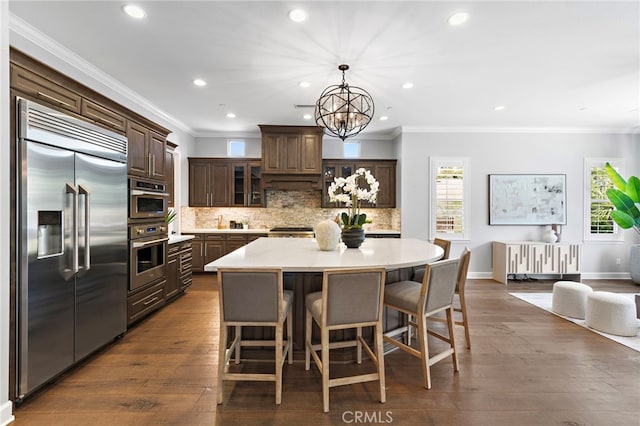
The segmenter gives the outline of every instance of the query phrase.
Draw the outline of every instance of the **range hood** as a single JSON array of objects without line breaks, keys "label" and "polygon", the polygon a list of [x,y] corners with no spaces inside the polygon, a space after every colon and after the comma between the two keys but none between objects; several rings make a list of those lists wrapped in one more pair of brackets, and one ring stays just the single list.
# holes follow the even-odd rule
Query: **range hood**
[{"label": "range hood", "polygon": [[263,189],[278,190],[322,190],[322,180],[321,175],[317,174],[262,174],[262,185]]},{"label": "range hood", "polygon": [[323,185],[322,174],[322,142],[323,130],[317,126],[291,126],[259,125],[262,136],[262,189],[283,190],[322,190]]}]

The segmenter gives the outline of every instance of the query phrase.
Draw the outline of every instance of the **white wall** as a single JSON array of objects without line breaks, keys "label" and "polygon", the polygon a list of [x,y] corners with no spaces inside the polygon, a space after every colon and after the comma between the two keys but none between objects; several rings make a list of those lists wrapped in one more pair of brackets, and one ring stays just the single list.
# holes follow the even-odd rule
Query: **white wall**
[{"label": "white wall", "polygon": [[11,203],[10,196],[10,147],[9,102],[9,49],[8,10],[8,2],[0,0],[0,100],[0,152],[0,286],[0,406],[0,425],[8,424],[13,420],[12,411],[12,403],[8,400],[9,330],[9,314],[10,296],[9,292],[10,270],[10,240],[9,236]]},{"label": "white wall", "polygon": [[[401,221],[403,237],[428,239],[429,225],[429,157],[468,157],[470,161],[471,203],[471,239],[454,245],[453,255],[457,254],[464,245],[469,245],[473,252],[470,271],[478,276],[491,276],[491,241],[496,240],[540,240],[543,226],[488,226],[488,175],[502,173],[561,173],[567,175],[567,202],[568,216],[567,225],[563,227],[563,241],[583,242],[583,165],[585,157],[619,157],[625,159],[625,174],[640,168],[640,157],[638,153],[638,138],[628,134],[595,134],[491,133],[416,133],[404,132],[398,144],[401,182],[403,188],[401,202]],[[622,276],[629,271],[629,245],[638,240],[633,232],[625,233],[625,243],[583,243],[583,270],[588,275]],[[614,260],[619,257],[622,261],[622,265],[616,265]]]},{"label": "white wall", "polygon": [[[200,137],[196,138],[196,156],[201,157],[227,157],[227,140],[232,139],[240,139],[246,141],[246,157],[261,158],[261,137],[259,133],[248,135],[235,135],[211,137]],[[369,159],[393,159],[397,158],[394,148],[394,143],[386,139],[361,138],[355,137],[353,141],[360,141],[361,145],[361,153],[360,158]],[[343,151],[342,140],[325,136],[323,136],[323,143],[322,158],[336,159],[343,158]]]}]

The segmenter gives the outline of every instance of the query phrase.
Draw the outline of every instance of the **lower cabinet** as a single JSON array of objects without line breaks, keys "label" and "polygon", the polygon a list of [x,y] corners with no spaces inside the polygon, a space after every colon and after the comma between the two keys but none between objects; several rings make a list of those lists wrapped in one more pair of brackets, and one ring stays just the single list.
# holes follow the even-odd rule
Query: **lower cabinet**
[{"label": "lower cabinet", "polygon": [[165,288],[167,281],[164,279],[128,297],[128,306],[127,308],[128,326],[145,316],[164,305],[165,301]]},{"label": "lower cabinet", "polygon": [[204,272],[204,266],[209,263],[261,237],[266,237],[268,232],[263,233],[219,233],[211,234],[209,233],[195,234],[195,238],[191,242],[192,251],[191,270],[194,272]]},{"label": "lower cabinet", "polygon": [[168,244],[167,271],[167,281],[165,295],[167,300],[183,292],[186,288],[190,286],[192,281],[192,241],[185,241],[187,242]]}]

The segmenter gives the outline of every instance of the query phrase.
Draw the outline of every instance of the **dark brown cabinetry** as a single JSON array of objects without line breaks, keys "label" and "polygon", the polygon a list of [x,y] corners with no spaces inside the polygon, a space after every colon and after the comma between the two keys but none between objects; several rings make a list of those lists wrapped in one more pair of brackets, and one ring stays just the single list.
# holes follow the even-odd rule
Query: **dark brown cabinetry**
[{"label": "dark brown cabinetry", "polygon": [[224,255],[225,239],[224,235],[220,234],[196,234],[195,238],[192,241],[192,270],[200,272],[204,271],[204,266],[214,260]]},{"label": "dark brown cabinetry", "polygon": [[337,207],[329,201],[328,190],[335,177],[347,177],[360,168],[369,169],[379,183],[379,189],[377,202],[373,207],[364,202],[363,206],[367,207],[384,208],[394,208],[396,204],[396,160],[358,160],[328,159],[323,161],[323,184],[322,207]]},{"label": "dark brown cabinetry", "polygon": [[230,167],[228,162],[221,162],[206,158],[189,158],[189,206],[194,207],[205,207],[226,206],[230,206]]},{"label": "dark brown cabinetry", "polygon": [[185,242],[168,244],[167,271],[167,277],[165,291],[165,298],[169,299],[183,292],[187,287],[191,285],[192,265],[192,244],[189,240]]},{"label": "dark brown cabinetry", "polygon": [[192,270],[195,272],[203,272],[205,265],[241,247],[258,238],[267,236],[267,230],[263,233],[230,233],[200,234],[196,234],[191,243],[192,247]]},{"label": "dark brown cabinetry", "polygon": [[81,112],[81,103],[82,97],[77,93],[30,70],[11,63],[11,86],[27,95],[31,95],[35,100],[77,113]]},{"label": "dark brown cabinetry", "polygon": [[128,297],[128,308],[127,312],[128,318],[127,324],[130,325],[145,316],[164,305],[165,301],[165,294],[166,280],[163,279],[157,283],[135,294]]},{"label": "dark brown cabinetry", "polygon": [[263,191],[261,185],[262,174],[260,159],[249,159],[241,161],[228,158],[189,158],[189,207],[226,207],[233,206],[262,207],[264,202]]},{"label": "dark brown cabinetry", "polygon": [[322,160],[322,129],[315,126],[279,126],[259,125],[262,132],[262,163],[263,173],[300,174],[321,174]]},{"label": "dark brown cabinetry", "polygon": [[81,112],[83,116],[90,118],[106,127],[110,128],[121,133],[126,131],[127,120],[121,115],[99,104],[86,99],[82,99],[81,106]]},{"label": "dark brown cabinetry", "polygon": [[165,169],[166,137],[146,127],[135,122],[129,121],[127,127],[127,134],[129,150],[128,157],[128,171],[130,175],[145,177],[156,180],[165,180]]},{"label": "dark brown cabinetry", "polygon": [[250,207],[262,207],[264,198],[261,186],[262,173],[261,172],[261,162],[257,160],[256,161],[240,162],[233,162],[230,166],[232,174],[231,181],[231,206]]}]

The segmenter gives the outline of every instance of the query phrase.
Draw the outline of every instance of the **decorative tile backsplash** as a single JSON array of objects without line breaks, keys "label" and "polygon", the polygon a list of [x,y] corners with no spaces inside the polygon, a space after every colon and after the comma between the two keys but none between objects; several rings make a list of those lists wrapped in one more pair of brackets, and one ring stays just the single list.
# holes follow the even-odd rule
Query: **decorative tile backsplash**
[{"label": "decorative tile backsplash", "polygon": [[[346,209],[321,207],[321,199],[319,191],[286,191],[282,190],[272,191],[266,191],[267,208],[212,208],[181,207],[181,230],[188,231],[203,229],[218,228],[218,222],[220,218],[221,227],[228,228],[230,221],[240,222],[248,225],[249,229],[269,229],[275,226],[313,226],[324,219],[332,219]],[[400,230],[400,209],[363,209],[362,211],[372,220],[373,224],[367,225],[368,229]]]}]

